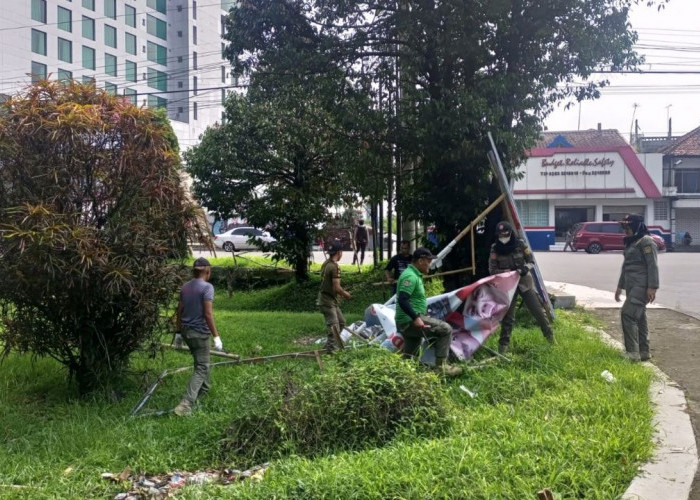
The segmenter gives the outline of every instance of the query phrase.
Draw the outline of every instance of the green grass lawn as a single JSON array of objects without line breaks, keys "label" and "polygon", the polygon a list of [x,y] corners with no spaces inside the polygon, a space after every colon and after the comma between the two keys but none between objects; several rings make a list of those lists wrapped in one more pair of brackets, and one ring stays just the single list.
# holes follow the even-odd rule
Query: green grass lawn
[{"label": "green grass lawn", "polygon": [[[556,498],[614,499],[624,491],[638,468],[651,455],[652,411],[647,391],[653,375],[642,366],[629,363],[583,328],[591,320],[582,312],[560,312],[555,327],[558,344],[550,347],[529,321],[521,322],[512,342],[512,364],[497,360],[481,370],[471,371],[441,386],[454,404],[455,423],[449,436],[430,439],[396,438],[387,446],[306,458],[291,456],[271,457],[271,465],[261,482],[224,486],[189,486],[178,491],[178,498],[323,498],[334,499],[359,498],[484,498],[533,498],[541,488],[550,487]],[[213,390],[188,419],[171,416],[130,418],[129,413],[161,370],[192,364],[188,354],[168,351],[152,359],[136,355],[123,397],[113,402],[76,400],[63,371],[54,361],[11,354],[0,367],[0,498],[109,498],[126,489],[101,479],[100,474],[125,469],[149,474],[237,466],[222,461],[219,446],[226,428],[235,417],[250,413],[262,400],[270,379],[284,377],[308,380],[318,375],[318,365],[306,359],[270,362],[265,364],[215,367],[212,373]],[[314,286],[301,287],[291,284],[274,289],[234,294],[231,299],[219,290],[215,304],[216,320],[226,348],[245,357],[311,349],[309,342],[323,335],[323,319],[313,306]],[[368,285],[376,276],[351,276],[348,271],[342,278],[356,288],[355,299],[346,305],[348,320],[360,319],[364,307],[383,293]],[[168,377],[147,404],[146,410],[171,408],[180,400],[189,372]],[[323,359],[326,365],[346,362],[349,353]],[[607,368],[618,379],[610,384],[599,376]],[[478,395],[474,399],[458,388],[462,384]],[[495,335],[488,344],[495,346]]]}]

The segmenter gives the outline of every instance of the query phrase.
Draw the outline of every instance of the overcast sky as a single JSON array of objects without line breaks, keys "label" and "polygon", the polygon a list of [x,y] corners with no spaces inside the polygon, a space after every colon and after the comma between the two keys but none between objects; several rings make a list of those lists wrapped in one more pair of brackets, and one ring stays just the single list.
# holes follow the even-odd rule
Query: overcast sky
[{"label": "overcast sky", "polygon": [[[603,89],[601,98],[595,101],[583,101],[580,111],[580,130],[595,128],[599,122],[603,128],[617,129],[628,140],[634,116],[638,121],[641,132],[646,136],[667,135],[667,114],[672,118],[674,135],[685,133],[700,126],[700,0],[671,0],[664,10],[659,11],[654,7],[638,6],[632,11],[631,20],[633,28],[639,32],[638,52],[645,55],[647,62],[641,69],[662,70],[698,71],[698,74],[674,74],[609,75],[610,87]],[[551,131],[579,130],[579,108],[576,104],[566,111],[561,107],[549,116],[544,125]],[[638,105],[635,112],[634,103]]]}]

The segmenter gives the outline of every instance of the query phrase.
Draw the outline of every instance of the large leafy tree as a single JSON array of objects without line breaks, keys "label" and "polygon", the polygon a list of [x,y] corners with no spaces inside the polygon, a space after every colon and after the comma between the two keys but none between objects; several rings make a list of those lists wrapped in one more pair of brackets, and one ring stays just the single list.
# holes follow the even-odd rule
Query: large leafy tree
[{"label": "large leafy tree", "polygon": [[[393,112],[384,115],[386,120],[372,139],[396,152],[397,184],[401,189],[400,208],[404,215],[434,225],[442,239],[449,240],[483,208],[494,193],[485,152],[488,148],[486,133],[492,131],[511,171],[542,129],[542,120],[559,102],[596,97],[605,80],[593,79],[583,86],[576,81],[590,78],[595,70],[633,69],[640,61],[632,48],[637,36],[629,26],[629,9],[637,3],[662,4],[667,0],[374,0],[263,0],[237,3],[228,20],[228,54],[236,73],[262,80],[281,82],[289,72],[304,73],[307,81],[326,78],[328,70],[342,69],[350,85],[367,93],[374,103],[389,103]],[[459,252],[453,252],[453,267],[461,265]]]},{"label": "large leafy tree", "polygon": [[123,371],[132,352],[155,341],[161,330],[161,311],[170,304],[180,280],[178,269],[169,262],[187,255],[187,230],[197,228],[196,208],[188,203],[181,182],[177,144],[165,116],[135,107],[92,86],[42,82],[3,103],[0,112],[0,272],[0,339],[4,352],[18,351],[53,357],[66,366],[83,394],[111,384]]},{"label": "large leafy tree", "polygon": [[[185,153],[188,171],[193,177],[195,194],[202,204],[224,217],[237,213],[244,216],[251,225],[267,228],[278,241],[270,247],[278,258],[283,258],[293,265],[298,281],[308,279],[308,264],[310,248],[318,233],[317,227],[329,217],[328,208],[341,204],[351,191],[348,171],[366,156],[356,124],[351,123],[351,103],[334,102],[329,87],[342,83],[342,79],[328,79],[315,88],[292,83],[282,86],[251,88],[246,96],[231,95],[226,103],[226,122],[205,131],[200,144]],[[344,108],[344,113],[331,113],[336,108]]]}]

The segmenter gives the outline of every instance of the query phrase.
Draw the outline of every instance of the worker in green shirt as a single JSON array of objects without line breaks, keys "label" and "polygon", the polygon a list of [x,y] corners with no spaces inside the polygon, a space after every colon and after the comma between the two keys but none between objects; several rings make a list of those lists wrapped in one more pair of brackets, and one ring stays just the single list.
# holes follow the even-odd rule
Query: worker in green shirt
[{"label": "worker in green shirt", "polygon": [[427,303],[423,279],[423,274],[427,273],[431,262],[435,257],[427,248],[421,247],[414,251],[411,264],[403,271],[398,280],[397,287],[397,304],[395,318],[397,328],[404,338],[403,353],[405,357],[416,358],[424,337],[435,347],[436,359],[435,371],[442,375],[452,377],[460,375],[463,370],[459,367],[450,365],[446,362],[449,352],[452,336],[452,327],[447,323],[427,316]]}]

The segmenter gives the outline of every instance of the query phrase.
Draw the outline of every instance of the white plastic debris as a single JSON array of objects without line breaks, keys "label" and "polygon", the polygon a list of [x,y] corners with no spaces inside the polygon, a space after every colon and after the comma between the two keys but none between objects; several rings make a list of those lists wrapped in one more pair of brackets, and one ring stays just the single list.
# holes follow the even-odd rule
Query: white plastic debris
[{"label": "white plastic debris", "polygon": [[459,386],[460,390],[461,390],[467,394],[472,398],[475,398],[478,394],[474,392],[471,391],[463,385],[461,385]]},{"label": "white plastic debris", "polygon": [[610,371],[606,370],[605,370],[599,375],[603,378],[608,382],[612,382],[616,380],[615,379],[613,375]]}]

